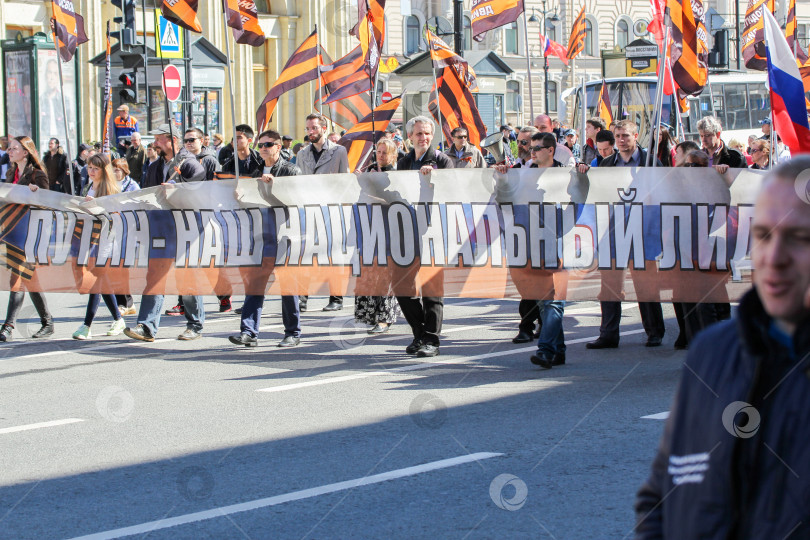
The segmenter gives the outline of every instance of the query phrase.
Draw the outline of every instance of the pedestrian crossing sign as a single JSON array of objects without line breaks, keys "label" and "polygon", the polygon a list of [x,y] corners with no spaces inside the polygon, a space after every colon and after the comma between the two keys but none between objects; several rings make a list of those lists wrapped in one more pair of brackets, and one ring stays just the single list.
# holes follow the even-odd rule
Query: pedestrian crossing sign
[{"label": "pedestrian crossing sign", "polygon": [[159,12],[156,12],[155,26],[156,46],[155,52],[158,58],[176,59],[180,59],[184,58],[184,49],[183,34],[179,26],[162,17]]}]

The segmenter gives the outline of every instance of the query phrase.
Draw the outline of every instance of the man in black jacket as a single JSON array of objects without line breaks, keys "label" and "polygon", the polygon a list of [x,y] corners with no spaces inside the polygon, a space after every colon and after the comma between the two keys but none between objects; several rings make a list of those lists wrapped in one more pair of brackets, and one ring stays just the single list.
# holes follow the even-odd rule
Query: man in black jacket
[{"label": "man in black jacket", "polygon": [[[274,178],[278,177],[299,175],[301,171],[297,166],[280,157],[282,141],[281,135],[277,131],[269,130],[259,134],[257,146],[263,161],[262,169],[254,172],[251,177],[258,178],[267,184],[272,184]],[[247,295],[241,313],[240,334],[229,336],[229,340],[235,344],[251,347],[257,347],[260,322],[264,299],[264,295]],[[296,347],[300,342],[300,313],[298,296],[282,296],[282,317],[285,333],[285,337],[276,345],[280,347]],[[264,288],[267,283],[268,275],[260,275]],[[245,286],[249,285],[246,279]]]},{"label": "man in black jacket", "polygon": [[[598,167],[647,167],[648,151],[638,145],[638,127],[633,121],[623,120],[617,123],[614,132],[617,152],[602,160]],[[599,339],[586,344],[587,349],[617,348],[619,343],[619,332],[622,309],[620,301],[600,301],[602,316]],[[646,347],[656,347],[661,345],[665,331],[665,326],[662,308],[660,302],[638,302],[643,325],[648,337]],[[606,287],[603,280],[603,289],[600,295],[608,293],[612,287]],[[588,167],[582,163],[578,168],[580,172],[587,172]],[[656,158],[657,166],[664,166]],[[616,285],[622,287],[622,283]]]},{"label": "man in black jacket", "polygon": [[236,154],[223,162],[222,169],[222,174],[234,175],[236,167],[236,159],[238,159],[240,177],[253,177],[257,172],[262,170],[264,166],[264,161],[256,150],[250,148],[250,144],[253,142],[254,132],[250,125],[243,124],[236,126]]},{"label": "man in black jacket", "polygon": [[[443,297],[398,296],[398,301],[404,315],[412,330],[414,337],[413,341],[406,349],[406,353],[415,354],[420,357],[431,357],[439,355],[439,337],[443,316]],[[418,116],[409,120],[406,126],[406,130],[413,147],[407,156],[397,161],[397,170],[418,170],[422,175],[429,176],[433,169],[453,169],[453,161],[446,155],[430,147],[434,134],[434,125],[431,119],[424,116]],[[437,279],[442,279],[440,275]]]},{"label": "man in black jacket", "polygon": [[721,138],[722,127],[718,119],[713,116],[707,116],[697,122],[697,127],[704,150],[709,156],[709,166],[725,165],[732,168],[747,168],[747,163],[744,157],[739,151],[727,147],[723,142]]},{"label": "man in black jacket", "polygon": [[185,149],[192,153],[199,163],[202,165],[206,172],[205,180],[214,180],[215,174],[219,171],[221,167],[214,154],[209,147],[203,145],[204,134],[199,128],[188,128],[185,133],[183,142]]},{"label": "man in black jacket", "polygon": [[660,539],[810,539],[810,522],[808,510],[808,479],[810,475],[810,349],[810,215],[807,198],[797,196],[797,181],[806,193],[810,157],[804,156],[780,166],[769,175],[757,200],[751,227],[754,239],[751,249],[754,288],[743,297],[734,319],[715,324],[698,335],[689,352],[677,392],[649,478],[639,491],[635,504],[637,540]]}]

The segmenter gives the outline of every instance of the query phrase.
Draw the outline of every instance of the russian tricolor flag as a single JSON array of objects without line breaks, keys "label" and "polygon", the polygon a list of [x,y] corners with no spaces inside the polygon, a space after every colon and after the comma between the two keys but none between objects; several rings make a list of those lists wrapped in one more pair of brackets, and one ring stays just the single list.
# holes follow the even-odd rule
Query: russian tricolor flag
[{"label": "russian tricolor flag", "polygon": [[790,149],[793,156],[802,153],[810,153],[810,126],[808,122],[803,84],[795,58],[780,27],[769,10],[762,8],[767,52],[768,70],[773,126],[783,141]]}]

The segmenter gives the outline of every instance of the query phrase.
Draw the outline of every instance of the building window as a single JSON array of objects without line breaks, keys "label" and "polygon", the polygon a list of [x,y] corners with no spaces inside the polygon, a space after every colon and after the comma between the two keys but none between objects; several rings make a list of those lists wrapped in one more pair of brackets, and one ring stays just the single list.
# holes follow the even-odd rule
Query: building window
[{"label": "building window", "polygon": [[622,49],[626,48],[630,40],[630,24],[627,19],[621,18],[623,19],[619,19],[616,25],[616,40],[615,42],[618,47]]},{"label": "building window", "polygon": [[34,28],[12,25],[6,25],[5,30],[5,39],[11,40],[16,39],[17,34],[20,33],[24,38],[33,36],[34,32]]},{"label": "building window", "polygon": [[593,25],[592,21],[588,17],[585,20],[585,38],[583,54],[587,56],[595,56],[595,45]]},{"label": "building window", "polygon": [[408,56],[419,51],[421,47],[420,28],[421,27],[419,19],[416,16],[412,15],[406,19],[406,47],[405,51]]},{"label": "building window", "polygon": [[796,35],[799,46],[806,50],[810,45],[810,24],[797,24]]},{"label": "building window", "polygon": [[463,30],[463,48],[466,50],[471,50],[473,44],[471,30],[471,19],[467,16],[463,16],[463,23],[464,27]]},{"label": "building window", "polygon": [[557,83],[549,80],[547,91],[548,96],[549,112],[557,112],[558,90]]},{"label": "building window", "polygon": [[507,90],[506,109],[509,112],[520,112],[522,109],[522,98],[520,88],[520,83],[517,81],[507,81],[506,86]]},{"label": "building window", "polygon": [[559,43],[558,34],[558,30],[557,25],[549,20],[547,20],[545,24],[546,30],[546,36],[551,40]]},{"label": "building window", "polygon": [[259,14],[271,14],[270,4],[270,0],[254,0],[257,10]]},{"label": "building window", "polygon": [[518,31],[517,24],[518,23],[514,22],[509,25],[505,26],[505,50],[506,54],[518,54]]}]

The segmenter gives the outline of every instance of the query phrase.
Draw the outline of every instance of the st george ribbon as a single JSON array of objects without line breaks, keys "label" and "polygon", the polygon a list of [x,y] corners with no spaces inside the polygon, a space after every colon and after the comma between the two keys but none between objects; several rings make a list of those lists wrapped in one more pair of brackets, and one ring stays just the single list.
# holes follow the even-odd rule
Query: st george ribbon
[{"label": "st george ribbon", "polygon": [[735,301],[750,287],[753,203],[764,177],[759,171],[733,170],[722,176],[712,169],[593,169],[585,176],[571,169],[512,169],[505,176],[490,169],[436,170],[428,178],[417,171],[280,177],[268,184],[251,178],[163,186],[91,200],[6,184],[0,185],[0,289],[55,292],[155,294],[250,294],[417,295],[454,297],[711,302]]}]

